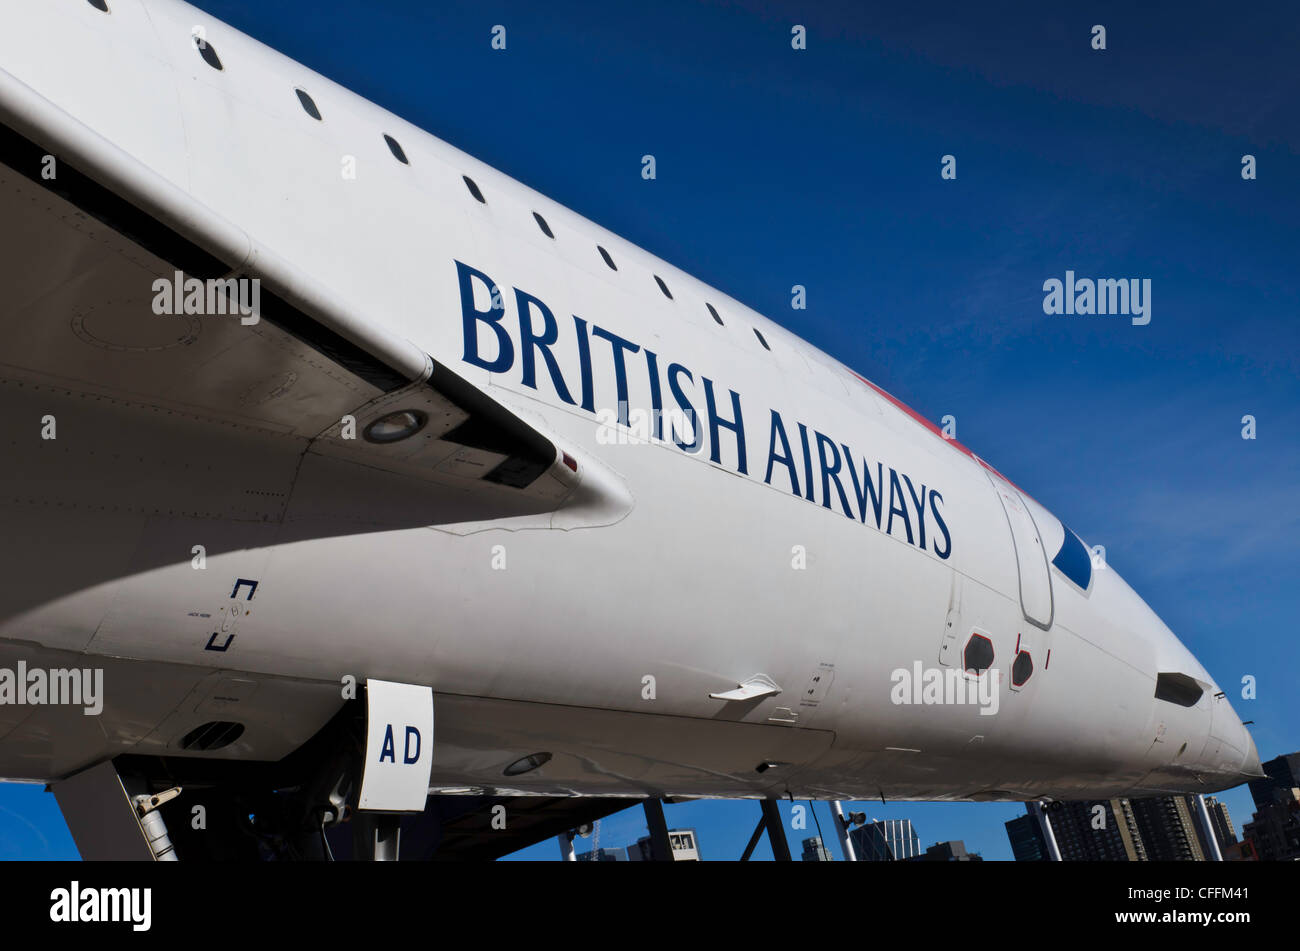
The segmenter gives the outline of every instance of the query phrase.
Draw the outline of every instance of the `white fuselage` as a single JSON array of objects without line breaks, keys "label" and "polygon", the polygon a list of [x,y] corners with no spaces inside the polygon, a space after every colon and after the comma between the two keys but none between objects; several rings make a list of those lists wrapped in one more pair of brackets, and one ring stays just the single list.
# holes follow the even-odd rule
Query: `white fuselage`
[{"label": "white fuselage", "polygon": [[[270,519],[76,505],[95,481],[129,496],[138,481],[60,431],[59,447],[82,477],[5,495],[4,590],[0,594],[0,666],[50,659],[106,668],[106,708],[92,729],[57,711],[0,709],[0,775],[49,781],[122,751],[177,755],[173,742],[194,709],[221,707],[222,685],[245,684],[246,738],[212,756],[270,760],[285,755],[331,716],[346,675],[431,685],[436,695],[434,786],[583,794],[1028,799],[1224,789],[1257,764],[1253,743],[1205,670],[1111,567],[1089,566],[1084,589],[1048,563],[1071,539],[1057,518],[838,363],[734,300],[185,3],[113,0],[107,16],[82,0],[3,4],[0,69],[214,211],[390,335],[407,340],[526,419],[616,486],[621,503],[500,519],[452,518],[375,528],[365,515],[402,499],[362,480],[339,488],[314,456],[216,441],[208,449],[249,471],[249,488],[280,501]],[[953,670],[958,683],[994,676],[960,672],[973,634],[992,643],[997,704],[901,702],[896,671]],[[213,614],[237,578],[258,580],[256,600],[229,652],[204,651]],[[1158,673],[1182,673],[1208,686],[1188,707],[1154,698]],[[664,410],[662,439],[631,443],[617,435],[622,384],[631,425]],[[782,691],[750,702],[711,698],[761,673]],[[120,407],[114,441],[129,451],[148,407]],[[554,754],[543,769],[507,780],[503,767],[538,750]],[[201,59],[190,37],[198,25],[221,58],[220,72]],[[1011,665],[1020,651],[1032,657],[1032,674],[1013,685]],[[198,464],[191,467],[195,497],[217,488]],[[308,92],[323,118],[306,114],[294,87]],[[192,545],[209,548],[204,570],[191,566]],[[410,164],[397,161],[383,136],[398,141]]]}]

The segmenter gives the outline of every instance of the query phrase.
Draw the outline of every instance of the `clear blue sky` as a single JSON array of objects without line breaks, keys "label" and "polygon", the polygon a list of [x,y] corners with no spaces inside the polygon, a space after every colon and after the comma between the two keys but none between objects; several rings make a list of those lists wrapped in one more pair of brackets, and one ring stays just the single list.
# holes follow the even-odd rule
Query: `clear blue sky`
[{"label": "clear blue sky", "polygon": [[[1300,266],[1300,71],[1300,12],[1291,4],[1108,3],[867,5],[507,3],[200,0],[203,8],[767,314],[933,418],[956,416],[958,437],[1052,510],[1107,558],[1232,693],[1245,674],[1258,678],[1258,700],[1233,699],[1265,758],[1300,749],[1300,638],[1296,638],[1300,462]],[[1042,283],[1070,269],[1081,276],[1152,279],[1152,323],[1140,328],[1121,318],[1045,316]],[[1003,824],[1021,805],[877,804],[859,806],[874,818],[913,818],[923,845],[958,837],[987,858],[1010,858]],[[0,856],[75,855],[49,795],[0,786]],[[737,858],[759,814],[756,803],[699,803],[668,807],[669,824],[697,827],[707,858]],[[645,832],[639,808],[606,821],[601,844],[625,845]],[[1224,796],[1238,829],[1251,815],[1245,787]],[[507,51],[489,49],[492,25],[507,26]],[[791,50],[790,27],[807,26],[808,50]],[[807,287],[808,310],[790,309],[791,285]],[[940,156],[956,156],[957,180],[940,180]],[[1257,157],[1258,181],[1241,180],[1241,156]],[[1107,26],[1107,50],[1090,49],[1092,24]],[[640,158],[656,155],[658,179],[642,181]],[[1258,439],[1240,438],[1244,414],[1257,417]],[[558,857],[553,841],[525,854]]]}]

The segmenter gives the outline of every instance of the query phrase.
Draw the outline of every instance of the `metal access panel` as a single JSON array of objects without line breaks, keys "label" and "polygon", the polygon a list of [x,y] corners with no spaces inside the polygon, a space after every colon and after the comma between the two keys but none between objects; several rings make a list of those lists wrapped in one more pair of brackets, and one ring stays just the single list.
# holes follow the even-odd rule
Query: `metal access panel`
[{"label": "metal access panel", "polygon": [[986,468],[986,472],[1000,500],[1007,517],[1014,546],[1019,578],[1020,599],[1024,616],[1029,622],[1045,630],[1049,630],[1053,621],[1054,605],[1048,560],[1038,528],[1029,509],[1018,491],[1003,479]]}]

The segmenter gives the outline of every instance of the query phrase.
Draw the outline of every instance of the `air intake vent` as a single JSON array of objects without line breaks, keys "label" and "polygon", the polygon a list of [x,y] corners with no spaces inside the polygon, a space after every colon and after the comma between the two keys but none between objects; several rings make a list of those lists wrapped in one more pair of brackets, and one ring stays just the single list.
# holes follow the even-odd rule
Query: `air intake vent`
[{"label": "air intake vent", "polygon": [[1200,699],[1203,693],[1203,687],[1194,679],[1188,675],[1181,673],[1159,673],[1157,678],[1155,698],[1186,707],[1194,706]]},{"label": "air intake vent", "polygon": [[181,740],[180,745],[184,750],[209,751],[223,748],[231,744],[243,734],[245,728],[242,724],[228,721],[210,721],[192,730]]}]

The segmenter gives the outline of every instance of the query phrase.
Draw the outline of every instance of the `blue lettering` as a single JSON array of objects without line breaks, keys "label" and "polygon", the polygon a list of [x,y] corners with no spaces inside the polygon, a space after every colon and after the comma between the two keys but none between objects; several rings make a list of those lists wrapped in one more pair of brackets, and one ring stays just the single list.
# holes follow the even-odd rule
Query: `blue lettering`
[{"label": "blue lettering", "polygon": [[[789,442],[779,413],[775,410],[771,410],[771,430],[769,450],[769,460],[764,482],[770,485],[774,463],[780,462],[785,465],[788,470],[793,494],[797,497],[801,495],[799,484]],[[779,436],[784,454],[778,455],[776,444]]]},{"label": "blue lettering", "polygon": [[588,412],[594,413],[594,390],[592,376],[592,365],[587,327],[587,322],[574,314],[574,320],[578,343],[580,372],[582,388],[582,400],[581,407]]},{"label": "blue lettering", "polygon": [[669,366],[667,373],[670,390],[692,429],[693,439],[691,443],[685,443],[678,433],[675,423],[672,427],[672,437],[675,444],[681,449],[689,453],[698,452],[702,444],[702,434],[693,405],[684,394],[678,380],[679,374],[684,374],[693,384],[693,376],[689,370],[680,364],[674,363]]},{"label": "blue lettering", "polygon": [[904,473],[903,478],[906,484],[913,503],[917,511],[919,520],[917,545],[922,549],[926,547],[925,510],[925,503],[927,492],[926,486],[922,484],[919,498],[910,479]]},{"label": "blue lettering", "polygon": [[592,335],[608,340],[611,344],[615,368],[619,423],[625,427],[629,425],[628,402],[628,388],[624,352],[635,353],[640,350],[640,346],[598,326],[592,325]]},{"label": "blue lettering", "polygon": [[[822,475],[822,481],[823,507],[831,508],[830,490],[829,483],[833,479],[844,512],[847,517],[852,518],[852,514],[845,491],[840,481],[839,473],[841,466],[841,460],[839,452],[834,443],[820,432],[815,432]],[[826,451],[828,447],[834,458],[833,466],[828,462]]]},{"label": "blue lettering", "polygon": [[[941,494],[891,468],[889,472],[888,518],[884,519],[884,465],[879,461],[874,481],[865,456],[859,473],[849,448],[814,430],[821,475],[822,507],[833,509],[831,483],[845,515],[851,519],[855,513],[841,476],[846,467],[852,480],[859,521],[865,525],[869,509],[874,515],[874,527],[892,536],[895,516],[901,519],[908,543],[927,549],[927,505],[937,531],[930,533],[932,550],[941,560],[951,557],[952,537],[940,510]],[[455,260],[462,306],[464,361],[492,373],[506,373],[515,365],[515,342],[503,323],[505,309],[496,285],[487,274]],[[537,353],[546,366],[557,396],[567,405],[576,405],[554,350],[560,337],[556,317],[542,300],[515,287],[520,329],[519,352],[523,385],[537,390]],[[581,408],[590,413],[596,412],[591,337],[599,337],[610,342],[621,426],[630,426],[627,355],[644,351],[641,346],[573,314],[577,342]],[[791,494],[815,502],[814,464],[807,424],[797,422],[803,456],[802,487],[783,418],[772,409],[768,461],[763,483],[771,485],[775,466],[782,465],[788,474]],[[710,462],[721,465],[721,429],[732,431],[736,441],[736,471],[747,476],[747,451],[740,395],[732,389],[730,419],[719,415],[713,380],[701,375],[709,424]],[[670,428],[671,441],[684,452],[699,453],[705,436],[697,411],[686,393],[682,378],[694,385],[694,374],[682,364],[670,363],[666,375],[669,390],[690,428],[693,439],[688,443],[675,422]],[[664,440],[664,397],[659,354],[644,348],[655,440]],[[407,763],[415,762],[420,756],[421,738],[418,729],[407,727],[405,753]],[[496,336],[497,352],[491,359],[479,353],[480,334],[484,324]],[[380,756],[381,760],[396,761],[392,725],[388,726]],[[474,294],[480,285],[489,295],[488,310],[477,309]],[[919,536],[914,539],[911,517],[915,514]],[[541,329],[534,327],[534,312],[541,316]]]},{"label": "blue lettering", "polygon": [[[487,275],[456,260],[462,308],[464,348],[463,360],[491,372],[504,373],[512,367],[514,359],[514,349],[510,336],[501,324],[505,312],[503,304],[499,302],[493,292],[496,286]],[[480,324],[485,324],[493,330],[498,340],[498,356],[493,360],[487,360],[480,356],[478,349],[478,330]],[[478,280],[487,290],[490,299],[489,310],[479,311],[474,304],[473,280]]]},{"label": "blue lettering", "polygon": [[712,381],[706,377],[701,377],[705,390],[707,410],[710,429],[711,461],[716,464],[720,464],[720,451],[719,428],[726,428],[736,434],[738,462],[737,469],[741,474],[747,474],[747,461],[744,431],[739,395],[733,390],[729,390],[734,418],[730,421],[720,418],[717,413]]},{"label": "blue lettering", "polygon": [[[874,511],[875,525],[879,531],[881,527],[883,491],[883,463],[877,462],[877,479],[874,484],[871,479],[867,462],[863,457],[863,482],[859,482],[857,471],[851,461],[852,456],[847,445],[843,445],[844,455],[852,479],[855,492],[859,503],[860,521],[865,522],[867,500],[869,495]],[[882,490],[878,495],[876,486],[880,486]]]},{"label": "blue lettering", "polygon": [[[562,401],[570,405],[575,403],[564,380],[558,363],[550,349],[558,340],[558,326],[551,311],[541,300],[516,288],[515,292],[518,308],[520,331],[520,351],[523,385],[536,389],[535,352],[540,352],[547,367],[557,394]],[[540,335],[533,331],[532,311],[535,307],[540,312],[543,322],[543,329]]]},{"label": "blue lettering", "polygon": [[807,427],[802,423],[798,423],[803,452],[805,485],[805,498],[810,501],[814,500],[813,473]]},{"label": "blue lettering", "polygon": [[[891,467],[890,474],[889,516],[886,533],[892,535],[892,522],[895,514],[901,515],[907,534],[907,540],[909,544],[914,544],[913,536],[909,518],[901,486],[899,482],[897,473]],[[896,506],[895,502],[896,498],[900,500]]]},{"label": "blue lettering", "polygon": [[659,376],[657,355],[648,349],[644,349],[644,354],[646,358],[649,378],[653,419],[653,435],[656,440],[663,440],[663,411],[661,385]]},{"label": "blue lettering", "polygon": [[945,545],[944,551],[940,552],[936,544],[934,551],[940,558],[947,559],[951,552],[951,540],[948,529],[938,509],[936,502],[942,502],[942,496],[935,490],[930,491],[930,509],[943,536]]}]

